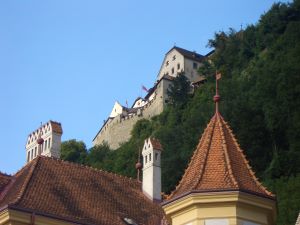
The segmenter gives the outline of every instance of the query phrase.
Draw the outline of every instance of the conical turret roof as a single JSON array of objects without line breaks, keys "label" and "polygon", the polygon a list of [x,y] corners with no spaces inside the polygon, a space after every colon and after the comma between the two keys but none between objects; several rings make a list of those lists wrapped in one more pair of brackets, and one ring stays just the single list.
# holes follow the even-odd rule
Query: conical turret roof
[{"label": "conical turret roof", "polygon": [[259,183],[247,161],[244,154],[236,140],[230,128],[218,111],[217,111],[208,124],[203,134],[187,168],[179,184],[171,194],[168,199],[178,198],[192,192],[233,191],[242,191],[270,198],[274,198],[274,195]]}]

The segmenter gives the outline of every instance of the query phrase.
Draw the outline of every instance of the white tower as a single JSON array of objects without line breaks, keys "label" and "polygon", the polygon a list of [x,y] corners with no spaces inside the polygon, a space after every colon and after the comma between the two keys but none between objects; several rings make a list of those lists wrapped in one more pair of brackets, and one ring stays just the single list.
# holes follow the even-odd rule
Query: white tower
[{"label": "white tower", "polygon": [[142,152],[143,160],[143,177],[142,188],[145,195],[153,201],[161,201],[161,154],[162,148],[160,143],[157,139],[151,138],[149,138],[145,140]]},{"label": "white tower", "polygon": [[29,162],[35,158],[39,155],[40,155],[59,158],[60,156],[61,138],[63,131],[60,123],[56,122],[50,120],[50,121],[45,124],[41,125],[41,127],[30,134],[29,135],[27,139],[26,148],[26,162]]}]

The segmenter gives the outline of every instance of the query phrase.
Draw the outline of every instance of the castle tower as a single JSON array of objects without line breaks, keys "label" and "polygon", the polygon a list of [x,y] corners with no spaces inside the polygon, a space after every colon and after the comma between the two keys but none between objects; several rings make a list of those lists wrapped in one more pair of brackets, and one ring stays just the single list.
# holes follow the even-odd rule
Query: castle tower
[{"label": "castle tower", "polygon": [[40,155],[59,158],[60,156],[61,138],[63,131],[60,123],[56,122],[50,120],[50,121],[45,124],[41,125],[41,127],[30,134],[29,135],[27,139],[26,146],[26,160],[27,164],[29,162],[39,155]]},{"label": "castle tower", "polygon": [[220,98],[217,90],[214,100],[216,105],[216,111],[204,132],[185,172],[179,184],[163,204],[164,211],[173,225],[185,224],[194,225],[198,224],[205,225],[271,225],[275,224],[276,212],[276,203],[275,196],[271,193],[257,180],[229,126],[225,121],[219,112],[218,105]]},{"label": "castle tower", "polygon": [[162,147],[160,143],[157,139],[151,138],[149,138],[145,140],[142,152],[143,160],[143,179],[142,188],[145,195],[153,201],[161,201],[161,155]]}]

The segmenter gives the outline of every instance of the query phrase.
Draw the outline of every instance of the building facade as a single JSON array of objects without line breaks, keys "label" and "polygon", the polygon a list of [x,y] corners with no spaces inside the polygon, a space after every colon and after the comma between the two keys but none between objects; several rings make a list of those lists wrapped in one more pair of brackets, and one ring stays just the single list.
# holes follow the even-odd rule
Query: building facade
[{"label": "building facade", "polygon": [[104,121],[100,129],[93,139],[93,146],[105,143],[109,145],[112,150],[116,149],[123,143],[129,140],[131,136],[131,131],[136,122],[141,119],[148,119],[161,113],[168,102],[168,96],[167,91],[172,82],[173,79],[179,75],[184,73],[191,83],[198,83],[204,80],[204,77],[198,73],[198,69],[202,66],[202,63],[205,58],[209,57],[212,52],[205,56],[175,46],[167,52],[164,58],[155,82],[154,86],[148,90],[147,94],[144,98],[138,97],[130,108],[121,105],[120,103],[116,102],[109,117]]},{"label": "building facade", "polygon": [[44,156],[60,158],[61,137],[63,132],[61,124],[57,122],[51,120],[43,125],[42,124],[40,128],[29,134],[27,139],[25,149],[26,147],[26,161],[29,162],[35,158],[39,155],[43,155]]}]

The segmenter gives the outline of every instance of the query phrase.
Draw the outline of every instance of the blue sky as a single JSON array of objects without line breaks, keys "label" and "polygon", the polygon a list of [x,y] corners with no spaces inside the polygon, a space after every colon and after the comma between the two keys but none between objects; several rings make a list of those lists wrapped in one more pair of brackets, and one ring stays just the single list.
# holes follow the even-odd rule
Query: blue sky
[{"label": "blue sky", "polygon": [[0,0],[0,144],[0,171],[13,174],[25,164],[25,144],[28,134],[39,126],[41,122],[46,123],[49,119],[61,122],[64,130],[63,140],[73,139],[82,140],[91,148],[93,138],[110,112],[116,100],[125,105],[126,100],[131,104],[137,96],[144,95],[140,86],[152,87],[165,53],[175,45],[203,54],[211,51],[206,46],[209,39],[213,38],[214,32],[227,31],[231,27],[238,30],[242,26],[258,22],[260,15],[268,10],[275,1],[271,0],[229,0],[225,1],[217,0],[206,1],[192,0],[181,1],[173,0],[158,1],[118,0],[111,1],[47,0],[8,1]]}]

